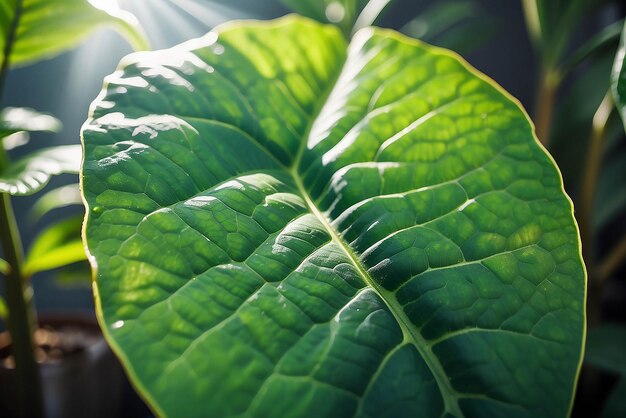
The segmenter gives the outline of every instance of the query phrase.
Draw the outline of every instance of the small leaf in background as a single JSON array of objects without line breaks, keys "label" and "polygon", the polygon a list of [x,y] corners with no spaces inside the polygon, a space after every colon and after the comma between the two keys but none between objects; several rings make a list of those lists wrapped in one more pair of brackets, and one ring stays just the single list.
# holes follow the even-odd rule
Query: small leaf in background
[{"label": "small leaf in background", "polygon": [[87,259],[86,258],[85,250],[80,236],[83,218],[82,216],[76,216],[51,225],[48,227],[35,238],[27,254],[24,269],[25,275],[31,275],[40,271],[49,270]]},{"label": "small leaf in background", "polygon": [[613,221],[619,222],[618,217],[626,212],[626,152],[618,150],[616,152],[607,154],[603,163],[601,175],[598,185],[594,208],[594,226],[598,228],[603,228]]},{"label": "small leaf in background", "polygon": [[29,195],[38,191],[46,185],[51,176],[66,173],[74,174],[78,172],[82,156],[81,145],[67,145],[65,146],[52,147],[37,151],[13,162],[10,165],[4,172],[0,173],[0,192],[5,192],[14,195]]},{"label": "small leaf in background", "polygon": [[320,22],[336,24],[339,27],[347,34],[360,28],[373,24],[378,17],[382,12],[393,0],[287,0],[279,0],[284,4],[300,14],[314,19]]},{"label": "small leaf in background", "polygon": [[59,269],[54,276],[54,280],[57,285],[64,288],[75,287],[80,287],[91,286],[91,282],[92,278],[90,264],[86,261],[84,262],[80,262],[69,265],[62,269]]},{"label": "small leaf in background", "polygon": [[42,113],[29,108],[22,108],[8,107],[0,111],[0,138],[4,137],[7,135],[22,131],[27,131],[32,132],[36,131],[57,132],[61,129],[62,125],[58,119],[48,114]]},{"label": "small leaf in background", "polygon": [[562,77],[568,73],[585,60],[608,50],[612,51],[619,42],[620,37],[624,23],[622,19],[604,28],[585,42],[566,58],[560,66],[559,72]]},{"label": "small leaf in background", "polygon": [[2,145],[5,151],[9,151],[11,150],[27,144],[30,140],[30,136],[29,132],[24,131],[20,131],[13,134],[10,134],[2,139]]},{"label": "small leaf in background", "polygon": [[[24,0],[10,60],[12,66],[24,65],[46,58],[50,58],[75,46],[96,30],[105,27],[112,27],[125,37],[135,50],[145,50],[150,48],[143,30],[134,16],[130,13],[119,8],[116,1],[108,0]],[[10,0],[3,5],[3,25],[15,18],[15,0]],[[6,33],[4,33],[0,45],[3,46],[6,41]]]},{"label": "small leaf in background", "polygon": [[[612,390],[604,406],[601,417],[604,418],[622,418],[626,417],[626,376],[622,374],[622,376]],[[621,348],[626,350],[626,346]]]},{"label": "small leaf in background", "polygon": [[1,320],[6,321],[8,318],[9,310],[8,312],[8,307],[4,299],[1,295],[0,298],[0,319],[3,319]]},{"label": "small leaf in background", "polygon": [[82,200],[78,184],[70,184],[49,191],[42,195],[33,205],[29,213],[30,219],[34,222],[38,221],[45,215],[52,210],[73,205],[78,205],[82,204]]},{"label": "small leaf in background", "polygon": [[404,26],[400,31],[410,36],[435,45],[451,49],[462,54],[470,52],[486,41],[496,33],[498,22],[495,18],[488,15],[476,1],[468,0],[436,2]]},{"label": "small leaf in background", "polygon": [[614,324],[606,324],[595,328],[589,332],[587,339],[585,357],[585,361],[594,366],[616,374],[626,375],[626,326]]},{"label": "small leaf in background", "polygon": [[9,273],[11,268],[9,263],[5,260],[0,258],[0,273],[5,275]]},{"label": "small leaf in background", "polygon": [[626,22],[624,23],[620,45],[616,54],[611,77],[611,86],[616,106],[618,109],[626,131]]}]

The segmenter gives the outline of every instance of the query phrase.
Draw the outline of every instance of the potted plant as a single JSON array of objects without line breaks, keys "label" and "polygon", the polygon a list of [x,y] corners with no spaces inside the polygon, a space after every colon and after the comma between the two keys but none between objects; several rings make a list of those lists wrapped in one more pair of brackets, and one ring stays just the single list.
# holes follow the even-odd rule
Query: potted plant
[{"label": "potted plant", "polygon": [[571,411],[584,346],[586,277],[577,225],[558,168],[539,140],[545,141],[546,127],[538,123],[538,132],[518,102],[458,56],[390,31],[367,27],[389,1],[285,1],[303,13],[337,27],[294,16],[270,22],[239,22],[220,27],[203,37],[167,50],[126,57],[96,100],[83,131],[85,157],[81,177],[87,212],[84,234],[95,272],[94,292],[103,330],[141,393],[161,416],[345,416],[564,417]]},{"label": "potted plant", "polygon": [[[56,132],[60,127],[60,121],[50,115],[24,108],[5,108],[0,113],[0,233],[3,257],[0,261],[4,294],[0,299],[0,313],[8,331],[0,335],[0,409],[11,416],[38,417],[44,414],[51,416],[80,416],[72,411],[96,416],[97,407],[104,413],[116,405],[111,399],[100,399],[88,390],[98,388],[98,379],[116,371],[114,359],[106,355],[107,347],[93,321],[87,323],[79,318],[50,318],[39,322],[34,307],[30,280],[33,275],[48,270],[62,267],[86,258],[80,239],[81,219],[75,217],[45,226],[25,255],[11,203],[12,197],[32,195],[41,191],[52,176],[63,173],[77,173],[81,158],[80,144],[40,148],[15,160],[11,159],[9,151],[28,142],[28,132],[41,131]],[[43,2],[24,0],[8,0],[0,5],[0,95],[10,68],[36,62],[72,48],[97,28],[105,26],[113,27],[126,37],[136,49],[148,49],[142,30],[133,16],[121,10],[110,2],[94,0],[54,0]],[[64,199],[58,200],[59,190],[48,192],[39,202],[40,213],[68,203],[66,186]],[[109,387],[108,394],[115,393],[116,387]],[[92,376],[96,369],[101,377]]]}]

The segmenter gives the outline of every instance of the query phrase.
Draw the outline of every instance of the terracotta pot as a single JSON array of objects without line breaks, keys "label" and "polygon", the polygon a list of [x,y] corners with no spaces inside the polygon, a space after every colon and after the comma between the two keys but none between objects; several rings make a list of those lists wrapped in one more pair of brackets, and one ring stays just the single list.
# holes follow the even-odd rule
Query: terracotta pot
[{"label": "terracotta pot", "polygon": [[[55,362],[40,364],[40,369],[44,395],[44,409],[46,418],[103,417],[112,417],[119,416],[122,405],[124,378],[123,371],[99,331],[97,323],[93,318],[81,315],[49,315],[40,317],[40,324],[49,326],[55,329],[70,325],[84,330],[91,334],[97,332],[98,336],[83,350]],[[0,366],[0,416],[8,418],[17,415],[14,403],[16,396],[14,392],[14,370]]]}]

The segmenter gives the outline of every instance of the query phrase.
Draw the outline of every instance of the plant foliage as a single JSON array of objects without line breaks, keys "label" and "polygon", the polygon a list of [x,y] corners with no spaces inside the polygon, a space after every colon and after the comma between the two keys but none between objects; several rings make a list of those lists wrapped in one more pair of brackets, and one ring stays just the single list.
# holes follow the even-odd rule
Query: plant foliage
[{"label": "plant foliage", "polygon": [[85,238],[96,273],[97,308],[107,335],[141,392],[163,416],[358,417],[564,417],[568,413],[581,356],[584,322],[584,276],[577,228],[555,164],[537,142],[526,114],[508,94],[453,54],[386,30],[368,28],[358,32],[348,46],[339,29],[294,16],[267,23],[241,23],[227,26],[169,50],[130,55],[107,80],[83,130],[85,157],[81,179],[87,206]]}]

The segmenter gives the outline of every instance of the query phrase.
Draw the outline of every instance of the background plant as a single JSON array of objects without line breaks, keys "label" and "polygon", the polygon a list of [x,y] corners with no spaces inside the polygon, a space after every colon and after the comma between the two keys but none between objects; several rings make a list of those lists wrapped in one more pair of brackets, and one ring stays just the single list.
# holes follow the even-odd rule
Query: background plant
[{"label": "background plant", "polygon": [[[0,311],[10,333],[16,373],[16,386],[18,408],[24,416],[35,417],[42,415],[41,386],[37,364],[34,356],[33,335],[37,322],[30,279],[36,273],[65,266],[86,258],[80,237],[81,217],[74,217],[44,227],[32,244],[28,252],[24,254],[19,230],[11,204],[11,197],[31,195],[43,189],[52,176],[64,173],[77,174],[82,152],[79,144],[53,147],[39,147],[36,151],[14,160],[10,158],[8,151],[28,143],[30,132],[42,131],[55,132],[61,128],[60,120],[32,109],[8,107],[0,111],[0,216],[0,234],[4,258],[0,262],[3,277],[5,299],[0,298]],[[3,91],[7,73],[13,67],[26,65],[55,55],[76,45],[99,27],[112,26],[127,37],[136,49],[147,49],[147,43],[135,17],[105,1],[67,0],[6,0],[0,6],[0,96]],[[37,204],[34,220],[53,209],[77,202],[76,188],[52,190],[43,195]]]}]

